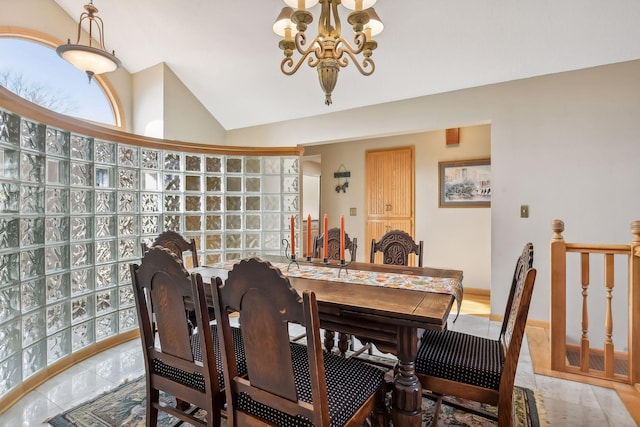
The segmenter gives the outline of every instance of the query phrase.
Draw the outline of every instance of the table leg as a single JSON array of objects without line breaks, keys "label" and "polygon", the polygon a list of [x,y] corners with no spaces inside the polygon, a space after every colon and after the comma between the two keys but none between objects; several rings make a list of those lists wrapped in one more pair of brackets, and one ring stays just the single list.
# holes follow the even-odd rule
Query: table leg
[{"label": "table leg", "polygon": [[422,400],[422,391],[420,383],[415,373],[415,360],[417,353],[417,329],[410,327],[400,327],[398,333],[398,371],[394,379],[393,395],[392,400],[392,420],[394,426],[403,426],[420,427],[422,418],[421,408]]}]

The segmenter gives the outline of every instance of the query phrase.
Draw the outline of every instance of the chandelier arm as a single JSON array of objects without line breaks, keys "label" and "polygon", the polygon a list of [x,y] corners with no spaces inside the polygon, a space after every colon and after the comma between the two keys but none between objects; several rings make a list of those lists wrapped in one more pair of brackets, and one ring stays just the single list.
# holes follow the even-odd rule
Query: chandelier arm
[{"label": "chandelier arm", "polygon": [[365,47],[366,35],[362,32],[357,32],[354,37],[355,44],[355,48],[350,45],[348,41],[341,37],[337,39],[336,44],[336,48],[333,53],[334,59],[338,59],[342,56],[344,52],[348,52],[355,55],[362,53]]},{"label": "chandelier arm", "polygon": [[338,3],[340,2],[335,1],[331,3],[332,6],[335,25],[334,35],[335,37],[339,37],[341,33],[341,23],[338,10]]},{"label": "chandelier arm", "polygon": [[[375,62],[369,57],[364,57],[362,60],[362,64],[359,63],[358,60],[353,51],[345,49],[342,51],[347,54],[355,65],[359,72],[365,76],[371,75],[375,70]],[[348,64],[348,60],[345,58],[339,60],[339,64],[343,67]],[[369,66],[372,69],[368,70]]]},{"label": "chandelier arm", "polygon": [[325,37],[329,35],[329,31],[331,24],[330,20],[331,16],[330,11],[330,6],[327,0],[321,0],[321,12],[320,17],[318,21],[318,35]]},{"label": "chandelier arm", "polygon": [[[294,61],[292,57],[286,57],[282,59],[281,66],[281,71],[286,75],[291,75],[295,74],[305,60],[314,50],[310,48],[309,49],[302,54],[302,55],[294,65]],[[310,57],[309,60],[311,62],[313,57]]]},{"label": "chandelier arm", "polygon": [[104,26],[103,22],[101,18],[97,16],[92,17],[97,21],[97,25],[96,25],[99,36],[98,40],[100,44],[101,49],[106,51],[106,49],[104,43],[104,37],[103,30]]},{"label": "chandelier arm", "polygon": [[83,21],[84,20],[90,15],[86,12],[82,12],[84,13],[81,13],[79,22],[78,24],[77,39],[75,44],[80,44],[80,40],[82,28],[81,26]]}]

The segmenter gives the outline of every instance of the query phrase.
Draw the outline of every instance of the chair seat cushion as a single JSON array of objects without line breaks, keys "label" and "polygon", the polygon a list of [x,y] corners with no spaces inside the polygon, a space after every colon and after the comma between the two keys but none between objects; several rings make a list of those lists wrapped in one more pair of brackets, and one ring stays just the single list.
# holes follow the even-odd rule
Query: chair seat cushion
[{"label": "chair seat cushion", "polygon": [[499,341],[449,330],[441,331],[426,330],[424,334],[417,352],[416,367],[416,373],[482,387],[495,390],[499,389],[500,379],[504,364],[504,359]]},{"label": "chair seat cushion", "polygon": [[[378,390],[384,382],[384,371],[376,367],[354,359],[350,359],[324,352],[324,362],[331,427],[342,426],[348,421],[370,396]],[[247,394],[242,393],[239,398],[238,405],[240,409],[247,412],[260,417],[276,425],[285,427],[292,426],[312,426],[310,420],[302,417],[289,415],[252,400]],[[306,346],[291,342],[291,348],[296,386],[298,390],[298,399],[305,402],[312,403],[311,388],[307,350]]]},{"label": "chair seat cushion", "polygon": [[[175,367],[166,364],[156,358],[153,362],[153,368],[154,372],[187,386],[205,392],[205,379],[201,374],[194,372],[186,372]],[[233,326],[232,331],[234,345],[237,357],[237,367],[239,375],[246,375],[247,371],[244,349],[240,329]],[[213,336],[215,354],[220,388],[224,388],[224,384],[223,367],[217,332],[217,325],[211,325],[211,332]],[[190,337],[193,357],[198,361],[202,362],[202,355],[198,333],[195,333]]]}]

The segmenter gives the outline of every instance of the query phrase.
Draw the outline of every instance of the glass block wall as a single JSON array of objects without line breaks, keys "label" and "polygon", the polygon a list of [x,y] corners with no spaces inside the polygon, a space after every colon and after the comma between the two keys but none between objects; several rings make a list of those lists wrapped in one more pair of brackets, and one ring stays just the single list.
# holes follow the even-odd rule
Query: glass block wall
[{"label": "glass block wall", "polygon": [[242,156],[155,149],[96,139],[35,122],[0,108],[0,399],[26,379],[50,365],[92,344],[138,327],[128,265],[141,259],[141,242],[150,244],[162,230],[171,229],[197,241],[201,265],[253,255],[282,253],[282,239],[289,236],[289,216],[299,217],[299,156]]}]

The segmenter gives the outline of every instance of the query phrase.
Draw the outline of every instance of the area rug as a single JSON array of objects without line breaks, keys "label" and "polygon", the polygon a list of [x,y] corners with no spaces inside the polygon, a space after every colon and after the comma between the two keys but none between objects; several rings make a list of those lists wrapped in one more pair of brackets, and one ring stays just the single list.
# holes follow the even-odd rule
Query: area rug
[{"label": "area rug", "polygon": [[[52,418],[47,421],[51,426],[59,427],[145,427],[146,399],[145,381],[144,376],[119,386],[115,389]],[[519,427],[549,427],[542,406],[532,390],[524,388],[516,387],[514,394],[514,403],[516,410],[514,426]],[[443,406],[441,412],[438,426],[476,427],[495,426],[495,423],[484,418],[454,409],[448,406]],[[428,399],[423,399],[424,426],[431,425],[434,403]],[[158,426],[163,427],[175,423],[176,419],[160,411]],[[175,405],[175,399],[162,393],[161,402],[170,405]],[[223,421],[223,426],[227,424]]]}]

